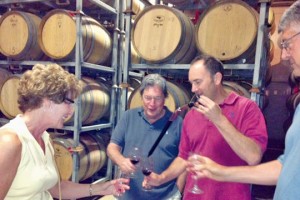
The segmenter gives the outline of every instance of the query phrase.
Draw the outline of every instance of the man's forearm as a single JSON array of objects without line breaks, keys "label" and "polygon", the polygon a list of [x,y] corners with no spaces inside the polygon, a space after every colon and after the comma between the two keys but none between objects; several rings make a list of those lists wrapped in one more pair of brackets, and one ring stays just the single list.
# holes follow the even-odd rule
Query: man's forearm
[{"label": "man's forearm", "polygon": [[177,157],[171,164],[161,175],[162,179],[162,183],[161,184],[165,183],[172,180],[176,178],[184,172],[185,172],[186,166],[186,161],[183,159],[179,157]]},{"label": "man's forearm", "polygon": [[231,167],[229,167],[225,170],[224,175],[224,181],[238,182],[254,184],[267,185],[276,185],[282,166],[280,162],[278,160],[274,160],[269,162],[254,166]]},{"label": "man's forearm", "polygon": [[120,154],[121,148],[119,147],[115,144],[110,143],[107,148],[107,154],[108,156],[113,162],[114,163],[118,165],[119,165],[121,164],[117,162],[121,162],[121,160],[125,158],[124,157],[121,153]]}]

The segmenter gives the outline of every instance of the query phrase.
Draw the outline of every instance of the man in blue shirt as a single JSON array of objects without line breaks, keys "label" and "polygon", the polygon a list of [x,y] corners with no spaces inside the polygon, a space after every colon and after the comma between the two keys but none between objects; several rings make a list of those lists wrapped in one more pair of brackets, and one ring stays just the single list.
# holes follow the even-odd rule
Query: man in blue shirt
[{"label": "man in blue shirt", "polygon": [[[107,151],[109,157],[120,169],[123,173],[130,173],[134,172],[135,176],[130,181],[130,190],[118,199],[133,200],[149,199],[164,200],[181,200],[181,195],[179,191],[183,188],[183,182],[176,184],[176,179],[168,182],[158,187],[154,187],[151,191],[144,191],[143,186],[144,176],[139,168],[137,171],[137,166],[132,163],[129,158],[131,150],[135,147],[139,147],[139,153],[143,159],[147,156],[149,151],[162,131],[165,125],[169,120],[172,114],[165,105],[165,100],[168,96],[166,80],[158,74],[152,74],[145,76],[139,89],[144,106],[126,111],[118,122],[112,134],[111,140],[108,146]],[[154,161],[154,173],[160,173],[167,169],[172,162],[178,155],[178,148],[180,139],[182,123],[182,117],[177,117],[172,123],[151,156]],[[179,178],[178,178],[178,180],[184,180]]]}]

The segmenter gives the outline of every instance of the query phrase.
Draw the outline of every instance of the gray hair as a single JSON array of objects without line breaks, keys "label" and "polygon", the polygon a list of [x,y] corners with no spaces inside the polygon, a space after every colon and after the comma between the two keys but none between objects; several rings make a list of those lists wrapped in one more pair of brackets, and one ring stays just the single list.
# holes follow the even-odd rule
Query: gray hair
[{"label": "gray hair", "polygon": [[150,74],[146,76],[145,76],[141,84],[140,89],[140,94],[143,95],[145,89],[149,87],[158,86],[161,88],[165,98],[168,97],[167,83],[166,81],[161,75],[157,74]]},{"label": "gray hair", "polygon": [[280,33],[287,29],[288,28],[293,26],[291,25],[295,25],[294,29],[295,28],[300,28],[300,0],[294,2],[284,13],[281,18],[278,28],[278,33]]}]

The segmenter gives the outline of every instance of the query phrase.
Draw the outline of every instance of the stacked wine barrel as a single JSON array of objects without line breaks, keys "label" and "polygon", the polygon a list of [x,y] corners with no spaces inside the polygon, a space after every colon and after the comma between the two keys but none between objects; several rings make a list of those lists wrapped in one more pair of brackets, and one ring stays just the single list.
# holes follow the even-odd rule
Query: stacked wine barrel
[{"label": "stacked wine barrel", "polygon": [[[243,1],[237,0],[222,0],[208,6],[201,15],[195,26],[192,22],[183,12],[177,9],[162,5],[156,5],[145,8],[137,17],[134,22],[132,34],[132,42],[137,52],[146,62],[153,63],[189,63],[195,57],[196,53],[200,53],[209,54],[223,61],[229,62],[237,62],[243,59],[253,63],[255,51],[258,22],[258,13],[253,8]],[[177,5],[185,3],[184,1],[165,1]]]},{"label": "stacked wine barrel", "polygon": [[104,167],[106,166],[107,162],[106,148],[109,142],[110,136],[109,132],[103,132],[90,131],[80,134],[79,146],[74,149],[75,143],[72,134],[61,135],[53,133],[53,141],[55,153],[55,158],[60,174],[62,180],[70,180],[72,176],[73,168],[73,153],[76,152],[79,154],[79,168],[78,177],[79,181],[85,180],[89,178]]}]

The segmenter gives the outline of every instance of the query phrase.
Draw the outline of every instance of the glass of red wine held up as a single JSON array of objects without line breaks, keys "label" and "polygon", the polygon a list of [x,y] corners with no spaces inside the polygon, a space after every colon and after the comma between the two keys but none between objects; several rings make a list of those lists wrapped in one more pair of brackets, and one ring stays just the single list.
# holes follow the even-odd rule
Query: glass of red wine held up
[{"label": "glass of red wine held up", "polygon": [[194,94],[189,103],[188,102],[188,107],[191,108],[195,105],[196,101],[197,103],[198,101],[200,98],[201,97],[197,94]]},{"label": "glass of red wine held up", "polygon": [[[142,172],[145,176],[149,176],[152,172],[154,169],[154,162],[152,157],[144,157],[141,164],[142,166]],[[152,186],[146,183],[147,184],[143,186],[143,190],[146,191],[150,191],[152,190]]]},{"label": "glass of red wine held up", "polygon": [[[141,150],[140,148],[135,146],[134,148],[133,146],[129,152],[129,158],[132,164],[136,166],[137,166],[140,161],[141,157]],[[132,178],[135,176],[135,172],[133,172],[130,174],[130,178],[131,176]]]}]

